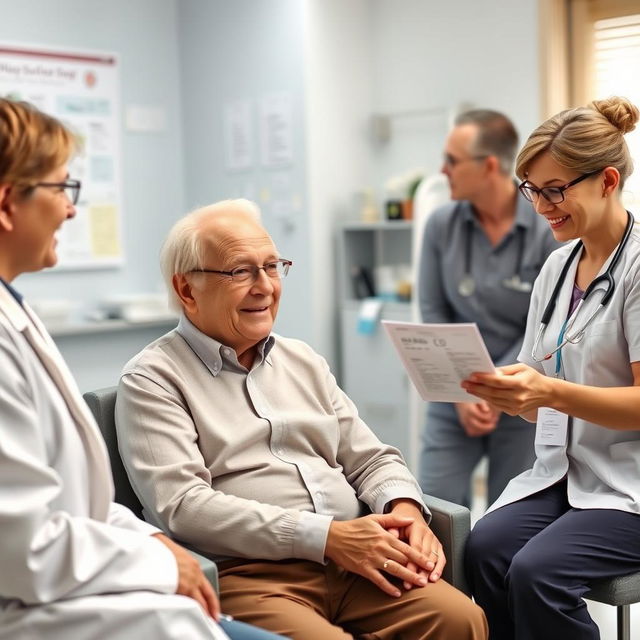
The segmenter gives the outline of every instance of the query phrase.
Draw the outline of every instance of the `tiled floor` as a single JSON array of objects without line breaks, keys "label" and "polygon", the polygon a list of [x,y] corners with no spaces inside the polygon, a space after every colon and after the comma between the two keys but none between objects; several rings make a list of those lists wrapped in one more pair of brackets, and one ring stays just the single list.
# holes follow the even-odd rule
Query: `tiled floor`
[{"label": "tiled floor", "polygon": [[[617,640],[617,626],[616,611],[615,607],[610,606],[590,601],[587,601],[588,610],[598,626],[601,634],[601,640]],[[471,516],[472,526],[481,516],[486,508],[486,496],[484,490],[485,467],[481,464],[474,475],[474,497],[471,512]],[[640,604],[636,604],[631,606],[631,639],[640,639]]]}]

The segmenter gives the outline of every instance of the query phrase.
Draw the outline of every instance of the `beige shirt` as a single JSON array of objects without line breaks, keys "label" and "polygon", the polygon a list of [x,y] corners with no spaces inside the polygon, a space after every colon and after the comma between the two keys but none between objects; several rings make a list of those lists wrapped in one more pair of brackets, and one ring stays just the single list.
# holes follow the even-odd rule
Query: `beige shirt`
[{"label": "beige shirt", "polygon": [[217,558],[238,557],[269,559],[299,558],[323,562],[326,538],[331,519],[352,519],[370,512],[383,513],[391,499],[409,497],[423,506],[421,490],[396,449],[382,444],[360,418],[352,401],[340,390],[324,359],[303,342],[272,335],[260,344],[260,354],[250,371],[238,363],[235,351],[204,335],[183,316],[178,327],[151,344],[125,366],[118,391],[116,415],[121,454],[148,519],[181,540]]}]

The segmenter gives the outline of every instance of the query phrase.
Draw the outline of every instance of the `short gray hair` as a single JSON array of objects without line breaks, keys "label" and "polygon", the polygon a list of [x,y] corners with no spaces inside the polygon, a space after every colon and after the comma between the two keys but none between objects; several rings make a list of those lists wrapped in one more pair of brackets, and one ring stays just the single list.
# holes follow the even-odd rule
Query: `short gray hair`
[{"label": "short gray hair", "polygon": [[478,132],[471,151],[474,156],[494,156],[498,159],[501,172],[506,175],[511,175],[518,146],[518,134],[513,124],[509,118],[500,112],[486,109],[474,109],[463,113],[457,116],[454,122],[455,126],[466,124],[473,124],[477,126]]},{"label": "short gray hair", "polygon": [[237,213],[246,214],[260,222],[260,210],[256,204],[246,199],[228,199],[195,209],[176,222],[169,232],[160,252],[160,266],[167,290],[170,307],[176,311],[182,311],[182,306],[173,286],[173,275],[187,273],[193,270],[204,268],[203,257],[203,239],[201,233],[202,223],[205,219],[223,214]]}]

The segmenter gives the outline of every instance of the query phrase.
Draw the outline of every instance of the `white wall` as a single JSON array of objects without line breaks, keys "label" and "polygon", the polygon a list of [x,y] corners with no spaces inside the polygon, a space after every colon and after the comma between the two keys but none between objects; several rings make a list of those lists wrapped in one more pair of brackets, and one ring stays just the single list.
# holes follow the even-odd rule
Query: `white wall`
[{"label": "white wall", "polygon": [[[307,340],[336,365],[336,321],[334,231],[339,220],[358,217],[356,192],[366,186],[376,187],[382,203],[382,184],[388,176],[421,164],[437,170],[447,123],[445,112],[464,100],[509,112],[523,134],[538,123],[537,0],[458,0],[446,4],[435,0],[111,0],[1,1],[0,40],[115,52],[121,57],[122,103],[161,106],[167,110],[168,129],[160,135],[123,132],[124,216],[125,265],[119,269],[32,274],[20,278],[16,284],[29,298],[60,296],[77,298],[87,304],[110,295],[154,290],[161,286],[156,254],[170,224],[188,209],[221,198],[245,195],[258,201],[281,252],[296,262],[285,285],[277,331]],[[248,98],[255,107],[265,93],[287,91],[293,99],[294,161],[290,167],[274,170],[255,165],[250,171],[232,173],[224,167],[222,110],[228,101]],[[377,146],[369,135],[371,113],[443,107],[441,115],[394,120],[392,141]],[[286,221],[279,216],[271,198],[284,185],[299,206]]]},{"label": "white wall", "polygon": [[[433,0],[307,0],[305,85],[309,210],[312,238],[312,270],[314,345],[330,357],[334,356],[336,305],[335,275],[327,277],[329,266],[335,264],[333,233],[340,220],[358,217],[356,192],[369,185],[375,188],[381,208],[386,197],[382,186],[388,177],[422,165],[432,172],[439,171],[442,147],[452,111],[464,102],[504,111],[512,117],[523,137],[539,122],[537,0],[457,0],[448,4]],[[418,109],[428,109],[428,114],[392,118],[392,137],[388,143],[380,144],[371,137],[370,120],[373,113],[397,114]]]},{"label": "white wall", "polygon": [[373,84],[373,111],[385,113],[395,113],[418,108],[444,108],[441,114],[394,119],[392,139],[388,144],[374,148],[373,163],[376,184],[382,185],[386,178],[410,168],[423,165],[433,171],[439,170],[444,136],[448,126],[447,114],[461,103],[470,102],[479,107],[493,108],[505,112],[513,119],[522,139],[539,123],[539,82],[537,0],[457,0],[449,2],[434,0],[371,0],[372,24],[371,34],[373,57],[371,72]]},{"label": "white wall", "polygon": [[371,169],[370,139],[368,126],[371,107],[372,68],[371,61],[371,13],[369,0],[325,0],[321,2],[306,0],[306,128],[308,159],[308,184],[312,258],[311,285],[313,296],[314,341],[316,347],[335,366],[337,361],[336,342],[337,335],[335,229],[340,220],[358,218],[356,192],[370,183]]}]

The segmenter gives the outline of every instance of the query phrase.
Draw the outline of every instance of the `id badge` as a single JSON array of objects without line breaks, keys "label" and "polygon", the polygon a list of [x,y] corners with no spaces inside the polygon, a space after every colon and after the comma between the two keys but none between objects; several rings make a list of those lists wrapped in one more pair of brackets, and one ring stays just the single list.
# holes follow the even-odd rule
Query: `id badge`
[{"label": "id badge", "polygon": [[540,407],[538,410],[536,428],[535,444],[551,446],[566,446],[567,442],[568,420],[568,415],[548,407]]}]

